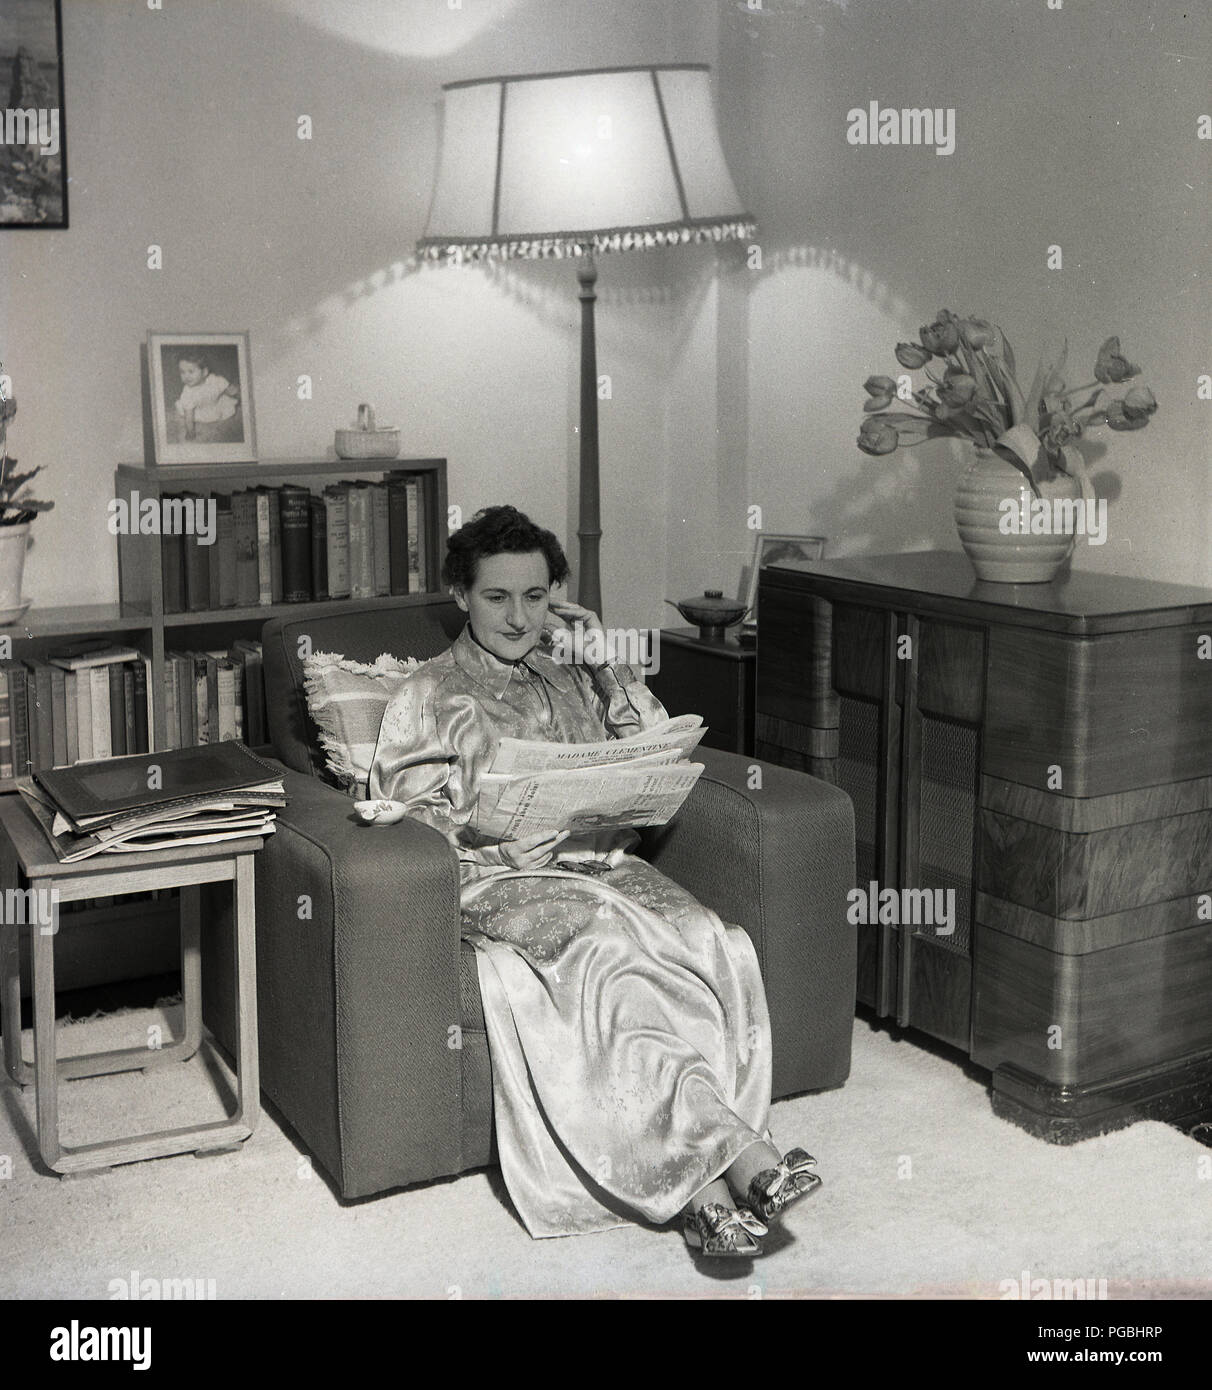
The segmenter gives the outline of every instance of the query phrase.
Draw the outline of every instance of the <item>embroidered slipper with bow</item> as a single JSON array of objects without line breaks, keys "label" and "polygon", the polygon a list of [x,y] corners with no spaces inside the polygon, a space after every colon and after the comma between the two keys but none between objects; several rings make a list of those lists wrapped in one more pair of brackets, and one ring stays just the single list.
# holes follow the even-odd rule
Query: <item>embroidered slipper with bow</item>
[{"label": "embroidered slipper with bow", "polygon": [[693,1250],[705,1256],[735,1258],[752,1258],[763,1253],[758,1238],[769,1233],[765,1223],[744,1207],[734,1210],[717,1203],[707,1203],[696,1212],[688,1208],[684,1214],[683,1232],[687,1245]]},{"label": "embroidered slipper with bow", "polygon": [[822,1178],[812,1170],[817,1160],[802,1149],[796,1148],[787,1152],[781,1162],[773,1168],[762,1170],[752,1179],[748,1191],[748,1204],[754,1214],[764,1222],[780,1214],[791,1203],[816,1190],[821,1184]]}]

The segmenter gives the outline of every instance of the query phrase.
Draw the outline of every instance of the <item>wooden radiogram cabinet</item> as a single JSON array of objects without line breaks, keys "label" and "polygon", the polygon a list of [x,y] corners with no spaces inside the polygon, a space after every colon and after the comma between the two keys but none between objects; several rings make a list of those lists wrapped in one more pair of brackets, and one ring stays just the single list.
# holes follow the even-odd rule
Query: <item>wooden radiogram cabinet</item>
[{"label": "wooden radiogram cabinet", "polygon": [[[1050,584],[1009,586],[977,582],[962,553],[925,552],[773,566],[762,572],[755,703],[757,756],[816,774],[843,787],[856,805],[858,889],[897,889],[897,904],[859,932],[858,997],[880,1013],[954,1045],[991,1073],[994,1110],[1051,1141],[1068,1142],[1144,1117],[1185,1123],[1212,1114],[1212,591],[1076,571]],[[954,921],[940,932],[901,889],[953,890]]]}]

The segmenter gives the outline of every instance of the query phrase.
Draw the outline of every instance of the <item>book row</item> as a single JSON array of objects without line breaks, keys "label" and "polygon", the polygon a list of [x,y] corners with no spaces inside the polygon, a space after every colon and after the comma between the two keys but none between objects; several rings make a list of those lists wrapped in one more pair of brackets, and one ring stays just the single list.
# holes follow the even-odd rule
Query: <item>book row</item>
[{"label": "book row", "polygon": [[[161,537],[163,600],[166,613],[430,592],[439,588],[438,557],[431,552],[429,517],[438,500],[433,474],[401,472],[386,474],[381,481],[344,481],[327,486],[318,494],[300,484],[264,485],[202,497],[187,491],[161,494],[166,515],[176,509],[183,525],[165,527]],[[212,524],[190,525],[199,514],[214,520]]]},{"label": "book row", "polygon": [[166,653],[164,672],[165,728],[157,733],[151,697],[151,658],[129,648],[86,660],[48,658],[0,661],[0,778],[27,777],[32,771],[117,756],[233,740],[259,745],[268,741],[260,642],[240,638],[226,651]]}]

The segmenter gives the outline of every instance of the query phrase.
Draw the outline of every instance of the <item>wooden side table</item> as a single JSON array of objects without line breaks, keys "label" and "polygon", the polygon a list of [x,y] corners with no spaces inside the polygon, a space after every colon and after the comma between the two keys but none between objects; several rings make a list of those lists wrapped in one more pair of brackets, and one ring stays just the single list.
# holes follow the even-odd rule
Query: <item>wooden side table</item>
[{"label": "wooden side table", "polygon": [[700,714],[709,728],[702,745],[753,756],[755,648],[742,646],[732,635],[717,643],[702,642],[697,628],[691,628],[660,630],[660,668],[647,678],[647,686],[672,716],[689,713]]},{"label": "wooden side table", "polygon": [[[251,1135],[259,1117],[259,1081],[256,1007],[254,854],[265,842],[258,837],[164,850],[99,855],[76,863],[60,863],[35,818],[19,795],[0,799],[0,1013],[5,1068],[15,1083],[35,1085],[38,1143],[43,1160],[60,1174],[107,1167],[149,1158],[235,1146]],[[181,958],[185,1037],[166,1049],[133,1048],[62,1059],[56,1057],[54,955],[58,903],[105,896],[116,896],[170,887],[181,889]],[[237,977],[237,1109],[225,1120],[66,1147],[59,1139],[58,1081],[152,1068],[189,1060],[201,1044],[200,885],[224,880],[233,883]],[[28,922],[33,986],[34,1056],[32,1067],[21,1057],[19,935],[23,919]]]}]

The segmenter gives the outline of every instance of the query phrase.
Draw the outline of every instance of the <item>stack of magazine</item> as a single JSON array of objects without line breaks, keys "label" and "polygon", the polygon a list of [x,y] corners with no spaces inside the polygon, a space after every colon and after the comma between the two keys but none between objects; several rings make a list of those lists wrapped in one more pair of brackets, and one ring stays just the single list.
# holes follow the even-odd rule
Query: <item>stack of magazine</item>
[{"label": "stack of magazine", "polygon": [[223,743],[101,760],[35,772],[33,784],[18,787],[61,862],[74,862],[101,853],[126,853],[264,836],[274,832],[275,809],[287,804],[280,771],[237,742]]},{"label": "stack of magazine", "polygon": [[703,771],[703,765],[687,759],[706,731],[699,715],[685,715],[667,720],[627,738],[580,744],[558,743],[502,738],[489,772],[481,778],[476,811],[476,827],[480,832],[506,840],[567,829],[575,835],[615,827],[664,825],[676,814]]}]

